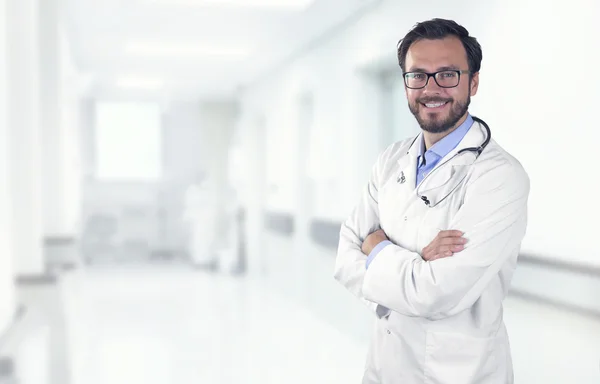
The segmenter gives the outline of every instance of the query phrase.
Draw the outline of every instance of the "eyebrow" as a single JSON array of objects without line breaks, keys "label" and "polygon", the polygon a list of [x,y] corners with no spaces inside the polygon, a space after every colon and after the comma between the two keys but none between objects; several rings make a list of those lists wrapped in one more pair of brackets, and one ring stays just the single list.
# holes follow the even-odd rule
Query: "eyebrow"
[{"label": "eyebrow", "polygon": [[[456,66],[442,66],[444,67],[439,67],[435,72],[441,71],[452,70],[458,70],[460,69]],[[422,68],[416,67],[417,68],[412,68],[407,72],[420,72],[427,73],[427,71],[426,70]]]}]

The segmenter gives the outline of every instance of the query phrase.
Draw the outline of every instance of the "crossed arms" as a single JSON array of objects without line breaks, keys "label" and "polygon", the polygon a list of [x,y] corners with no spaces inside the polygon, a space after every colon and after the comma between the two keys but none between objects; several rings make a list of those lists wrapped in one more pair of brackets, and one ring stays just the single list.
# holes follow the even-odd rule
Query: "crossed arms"
[{"label": "crossed arms", "polygon": [[[404,315],[437,319],[452,316],[472,306],[507,261],[515,262],[526,229],[527,221],[527,202],[529,191],[529,180],[524,170],[511,163],[504,162],[471,181],[467,189],[463,204],[450,223],[450,228],[460,231],[455,233],[445,231],[439,234],[433,242],[419,253],[410,251],[394,244],[385,246],[366,268],[366,257],[372,248],[387,237],[380,229],[379,217],[378,192],[382,163],[381,159],[374,168],[372,176],[359,202],[348,219],[342,224],[334,274],[335,279],[372,308],[378,304]],[[455,244],[463,238],[467,239],[467,243]],[[454,250],[455,245],[461,246]]]}]

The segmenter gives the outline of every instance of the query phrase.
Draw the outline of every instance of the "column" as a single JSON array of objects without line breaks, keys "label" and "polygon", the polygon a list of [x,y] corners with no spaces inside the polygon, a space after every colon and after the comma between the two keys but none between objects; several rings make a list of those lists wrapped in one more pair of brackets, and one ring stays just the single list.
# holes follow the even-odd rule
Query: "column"
[{"label": "column", "polygon": [[312,248],[312,241],[310,231],[310,226],[314,208],[312,199],[314,195],[313,186],[313,179],[309,177],[309,169],[310,141],[314,117],[314,101],[311,93],[303,93],[298,96],[296,103],[297,116],[296,121],[296,169],[291,171],[295,173],[296,190],[294,247],[295,253],[290,263],[294,280],[293,286],[295,294],[302,304],[309,306],[311,287],[315,281],[312,275],[315,264],[313,257],[315,253]]},{"label": "column", "polygon": [[70,48],[63,28],[61,32],[61,61],[60,65],[61,71],[61,97],[60,116],[59,120],[61,143],[60,159],[61,163],[63,186],[61,193],[62,204],[64,211],[62,215],[58,215],[61,224],[58,232],[68,236],[75,236],[78,240],[82,230],[82,196],[83,178],[82,155],[82,126],[81,121],[82,101],[87,91],[85,79],[75,67]]},{"label": "column", "polygon": [[[48,337],[41,340],[39,352],[48,362],[49,374],[41,377],[45,383],[68,384],[68,372],[64,312],[62,305],[60,287],[57,278],[47,273],[44,255],[44,231],[55,231],[60,222],[60,187],[62,183],[60,153],[59,109],[60,105],[59,84],[58,30],[58,7],[54,0],[8,0],[8,17],[7,21],[8,39],[8,100],[10,175],[9,182],[11,197],[10,223],[13,237],[13,260],[18,278],[18,300],[41,320],[39,324],[49,328]],[[29,336],[37,330],[31,329]],[[48,220],[44,222],[44,212]]]},{"label": "column", "polygon": [[40,112],[39,129],[42,140],[42,165],[41,170],[43,195],[42,200],[43,234],[44,238],[60,238],[66,234],[65,211],[64,171],[62,161],[64,134],[61,130],[60,117],[60,110],[62,105],[61,74],[61,51],[62,45],[59,36],[59,21],[57,0],[38,0],[39,9],[37,13],[38,36],[37,45],[39,49],[39,70]]},{"label": "column", "polygon": [[13,246],[14,264],[17,275],[39,275],[45,271],[42,248],[42,207],[40,109],[40,77],[39,66],[38,5],[36,0],[9,0],[7,25],[8,33],[8,103],[10,174],[9,183],[12,197],[10,222],[14,241]]},{"label": "column", "polygon": [[246,212],[246,219],[245,242],[247,244],[248,272],[253,278],[261,278],[268,277],[269,269],[265,253],[264,230],[265,196],[267,192],[266,171],[266,130],[267,122],[264,113],[254,110],[246,112],[242,126],[242,141],[244,145],[244,153],[248,163],[247,167],[248,173],[244,178],[244,182],[242,190]]},{"label": "column", "polygon": [[[0,335],[4,332],[9,324],[15,309],[15,292],[13,280],[13,255],[10,210],[11,205],[9,183],[10,178],[9,149],[9,136],[8,111],[7,105],[8,101],[7,82],[7,60],[3,59],[0,62]],[[0,57],[6,58],[8,53],[6,28],[0,28]],[[7,25],[7,0],[0,0],[0,25]]]}]

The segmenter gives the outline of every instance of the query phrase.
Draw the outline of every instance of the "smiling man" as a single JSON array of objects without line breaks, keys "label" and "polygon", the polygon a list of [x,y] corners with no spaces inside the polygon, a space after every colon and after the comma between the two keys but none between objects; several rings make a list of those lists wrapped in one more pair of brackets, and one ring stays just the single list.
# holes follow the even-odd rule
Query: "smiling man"
[{"label": "smiling man", "polygon": [[520,163],[493,140],[488,125],[468,112],[471,97],[477,94],[483,49],[464,27],[451,20],[435,19],[417,24],[399,43],[398,56],[410,109],[423,131],[417,136],[391,145],[379,156],[361,199],[341,228],[334,276],[340,283],[374,310],[377,316],[362,383],[409,384],[510,384],[514,382],[509,338],[503,320],[503,301],[510,285],[521,243],[526,231],[529,178]]}]

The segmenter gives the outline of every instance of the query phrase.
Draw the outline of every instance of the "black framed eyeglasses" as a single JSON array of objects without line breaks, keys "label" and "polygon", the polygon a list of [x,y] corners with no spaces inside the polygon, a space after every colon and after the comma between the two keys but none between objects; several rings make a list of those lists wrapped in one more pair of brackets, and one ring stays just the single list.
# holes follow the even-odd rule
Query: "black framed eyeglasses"
[{"label": "black framed eyeglasses", "polygon": [[406,87],[410,89],[421,89],[427,86],[430,77],[433,77],[437,85],[442,88],[452,88],[458,86],[460,82],[460,78],[461,74],[470,73],[468,70],[444,70],[432,73],[418,72],[405,72],[403,75]]}]

